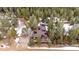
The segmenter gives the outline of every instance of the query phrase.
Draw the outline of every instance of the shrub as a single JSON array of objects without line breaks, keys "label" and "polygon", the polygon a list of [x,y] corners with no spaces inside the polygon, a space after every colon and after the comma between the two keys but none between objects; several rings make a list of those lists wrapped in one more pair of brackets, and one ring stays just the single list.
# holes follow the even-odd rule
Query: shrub
[{"label": "shrub", "polygon": [[77,35],[78,37],[79,32],[79,28],[75,29],[74,29],[69,32],[69,36],[71,40],[75,39],[76,40]]},{"label": "shrub", "polygon": [[8,35],[13,38],[17,37],[16,36],[16,32],[14,28],[12,26],[12,29],[11,27],[9,31],[8,29]]}]

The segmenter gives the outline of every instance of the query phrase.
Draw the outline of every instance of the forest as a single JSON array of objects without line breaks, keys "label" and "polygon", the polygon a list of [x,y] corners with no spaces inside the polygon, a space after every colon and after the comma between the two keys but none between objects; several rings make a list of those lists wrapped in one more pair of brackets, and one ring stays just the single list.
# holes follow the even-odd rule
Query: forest
[{"label": "forest", "polygon": [[[3,42],[1,41],[5,42],[3,41],[7,42],[10,45],[12,45],[15,38],[16,39],[18,37],[25,37],[29,36],[30,37],[28,45],[31,46],[40,46],[40,45],[45,43],[49,46],[47,47],[50,47],[58,45],[62,45],[60,46],[65,45],[63,46],[69,45],[70,47],[70,45],[74,46],[75,44],[79,45],[79,8],[77,7],[0,7],[0,41]],[[21,35],[23,36],[18,36],[17,31],[14,29],[18,27],[18,20],[21,20],[19,19],[24,19],[21,21],[23,21],[26,27],[22,29],[22,33]],[[66,30],[65,27],[62,27],[66,24],[70,24],[68,25],[73,27],[69,30],[70,29]],[[38,26],[39,23],[42,23],[42,25]],[[46,28],[47,26],[47,30]]]}]

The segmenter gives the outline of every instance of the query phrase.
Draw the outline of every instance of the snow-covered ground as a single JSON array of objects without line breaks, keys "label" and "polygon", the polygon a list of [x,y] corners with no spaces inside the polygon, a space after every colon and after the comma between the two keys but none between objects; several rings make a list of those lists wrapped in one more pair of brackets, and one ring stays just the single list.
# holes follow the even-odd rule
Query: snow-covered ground
[{"label": "snow-covered ground", "polygon": [[21,37],[22,31],[22,29],[25,28],[26,28],[26,27],[23,21],[19,20],[18,21],[18,28],[17,26],[16,31],[19,37],[20,35]]},{"label": "snow-covered ground", "polygon": [[2,44],[1,43],[0,48],[9,48],[11,47],[4,44]]}]

